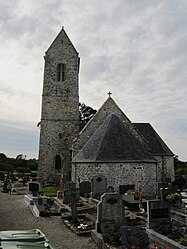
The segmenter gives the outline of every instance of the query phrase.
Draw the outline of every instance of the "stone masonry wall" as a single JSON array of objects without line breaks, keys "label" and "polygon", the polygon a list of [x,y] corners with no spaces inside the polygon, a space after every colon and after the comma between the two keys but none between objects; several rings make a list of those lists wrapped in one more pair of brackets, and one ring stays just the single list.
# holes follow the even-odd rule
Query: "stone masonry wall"
[{"label": "stone masonry wall", "polygon": [[157,166],[157,176],[158,182],[160,182],[164,181],[164,178],[171,178],[171,181],[174,181],[175,177],[174,170],[174,160],[173,156],[154,156],[157,161],[158,165]]},{"label": "stone masonry wall", "polygon": [[[52,175],[59,178],[62,173],[64,177],[69,177],[71,168],[70,163],[71,156],[70,152],[74,138],[78,135],[79,131],[79,92],[78,88],[79,60],[78,54],[68,37],[63,29],[62,29],[45,54],[45,63],[44,74],[43,91],[42,102],[41,123],[40,137],[39,152],[39,165],[38,174],[41,181],[46,181],[49,175]],[[57,65],[61,63],[65,64],[65,80],[60,82],[58,81],[57,74]],[[63,166],[62,172],[60,170],[55,170],[55,155],[60,155],[62,160]]]},{"label": "stone masonry wall", "polygon": [[80,181],[91,181],[92,178],[97,175],[102,175],[106,177],[108,186],[113,186],[116,192],[119,188],[119,185],[130,184],[134,184],[136,190],[141,186],[143,190],[155,196],[156,192],[156,164],[152,163],[92,163],[88,164],[84,163],[73,163],[72,168],[72,181],[76,182],[77,188]]}]

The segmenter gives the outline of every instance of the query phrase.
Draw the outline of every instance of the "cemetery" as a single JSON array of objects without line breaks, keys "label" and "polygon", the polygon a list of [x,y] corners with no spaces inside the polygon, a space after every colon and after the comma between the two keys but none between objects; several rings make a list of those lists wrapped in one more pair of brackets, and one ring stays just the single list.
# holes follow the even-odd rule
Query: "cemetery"
[{"label": "cemetery", "polygon": [[[187,248],[184,246],[186,238],[186,224],[185,222],[187,215],[181,205],[177,207],[175,202],[172,207],[171,202],[162,199],[168,199],[163,196],[163,191],[161,187],[159,192],[160,196],[156,198],[150,198],[141,188],[135,191],[134,186],[130,185],[125,186],[120,186],[118,194],[111,186],[107,187],[107,179],[103,176],[101,179],[100,175],[93,178],[89,185],[88,181],[80,183],[79,188],[78,189],[74,183],[69,182],[60,198],[63,206],[63,197],[67,206],[69,205],[69,212],[71,209],[71,214],[64,218],[69,223],[69,227],[79,235],[82,233],[77,230],[91,232],[91,237],[98,248],[140,248],[144,249],[148,248],[175,249],[179,249]],[[92,205],[96,208],[91,210],[89,213],[89,218],[92,217],[92,223],[88,218],[88,214],[86,208],[80,212],[86,214],[79,217],[78,212],[79,207],[76,206],[76,198],[81,198],[86,205]],[[176,190],[170,189],[167,193],[166,196]],[[140,207],[140,202],[142,203],[144,212],[143,213]],[[179,214],[183,217],[180,219],[178,218]]]},{"label": "cemetery", "polygon": [[[34,215],[38,217],[41,216],[51,216],[53,215],[60,216],[66,225],[74,232],[78,235],[91,235],[92,239],[98,248],[130,248],[135,247],[144,249],[149,248],[153,245],[158,245],[158,248],[182,249],[187,247],[181,245],[186,243],[186,222],[187,214],[184,209],[184,205],[179,201],[185,194],[172,189],[170,185],[165,184],[159,185],[158,197],[156,198],[149,196],[140,188],[136,191],[134,185],[120,185],[117,193],[112,186],[107,186],[107,178],[103,176],[99,175],[92,178],[91,182],[87,181],[80,182],[78,189],[75,183],[68,181],[64,186],[64,191],[57,191],[57,197],[53,198],[41,195],[40,186],[39,182],[28,182],[27,193],[24,197],[25,201],[29,204]],[[167,197],[172,195],[178,197],[172,201]]]},{"label": "cemetery", "polygon": [[57,216],[61,216],[60,207],[54,200],[53,198],[47,196],[43,196],[40,190],[40,184],[37,182],[32,182],[32,181],[27,183],[27,192],[24,196],[24,199],[29,206],[33,214],[37,217],[41,216],[44,217]]},{"label": "cemetery", "polygon": [[[59,216],[67,226],[69,228],[78,235],[89,235],[97,247],[102,249],[105,248],[150,248],[173,249],[182,249],[186,248],[187,234],[186,228],[187,216],[185,205],[186,201],[185,190],[174,189],[168,184],[159,185],[159,189],[157,198],[150,197],[142,188],[135,189],[133,185],[120,185],[117,193],[111,185],[107,186],[107,178],[103,176],[99,175],[94,177],[91,181],[80,182],[78,189],[76,184],[70,181],[65,183],[64,190],[58,191],[56,197],[52,198],[41,194],[40,182],[32,181],[28,182],[26,193],[23,198],[29,206],[32,212],[35,217],[44,217]],[[29,243],[27,248],[32,248],[31,241],[19,241],[19,235],[15,237],[18,239],[15,243],[19,243],[19,248],[25,248],[24,243]],[[7,241],[2,241],[7,235],[1,231],[1,239],[2,248],[10,248]],[[177,196],[176,200],[172,202],[168,196]],[[38,248],[45,248],[44,245],[38,245]],[[45,238],[45,243],[49,242]]]}]

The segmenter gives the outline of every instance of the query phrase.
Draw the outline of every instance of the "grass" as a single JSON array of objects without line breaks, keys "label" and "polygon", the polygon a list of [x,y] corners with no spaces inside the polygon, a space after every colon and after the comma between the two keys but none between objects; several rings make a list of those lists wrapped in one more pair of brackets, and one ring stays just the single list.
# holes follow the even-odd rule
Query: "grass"
[{"label": "grass", "polygon": [[44,195],[51,197],[57,196],[57,191],[60,189],[57,187],[50,186],[42,188],[41,187],[41,191],[45,194]]}]

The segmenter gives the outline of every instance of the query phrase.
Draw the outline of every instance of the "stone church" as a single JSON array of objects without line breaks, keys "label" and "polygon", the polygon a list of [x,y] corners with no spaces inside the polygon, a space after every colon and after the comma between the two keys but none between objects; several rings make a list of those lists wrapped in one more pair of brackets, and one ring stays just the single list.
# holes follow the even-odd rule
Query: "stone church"
[{"label": "stone church", "polygon": [[79,183],[83,181],[91,181],[92,178],[98,175],[106,177],[108,186],[112,186],[117,192],[120,185],[125,185],[129,184],[134,185],[136,190],[140,187],[145,191],[151,194],[156,194],[157,190],[157,184],[161,182],[170,181],[174,181],[174,155],[172,152],[149,123],[132,123],[129,119],[118,106],[110,95],[98,111],[79,134],[79,70],[80,60],[79,55],[63,28],[47,50],[44,57],[45,61],[42,102],[40,133],[38,177],[40,182],[45,184],[48,183],[60,184],[62,187],[66,181],[71,180],[75,182],[78,188]]}]

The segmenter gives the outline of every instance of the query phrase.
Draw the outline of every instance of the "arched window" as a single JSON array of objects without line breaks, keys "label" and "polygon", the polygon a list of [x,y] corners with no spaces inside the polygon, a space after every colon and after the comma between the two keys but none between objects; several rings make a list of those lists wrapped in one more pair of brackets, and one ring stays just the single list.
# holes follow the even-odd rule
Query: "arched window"
[{"label": "arched window", "polygon": [[57,66],[57,80],[60,82],[65,81],[65,64],[61,63],[60,62]]},{"label": "arched window", "polygon": [[55,158],[55,170],[61,170],[62,166],[62,160],[60,155],[56,155]]}]

